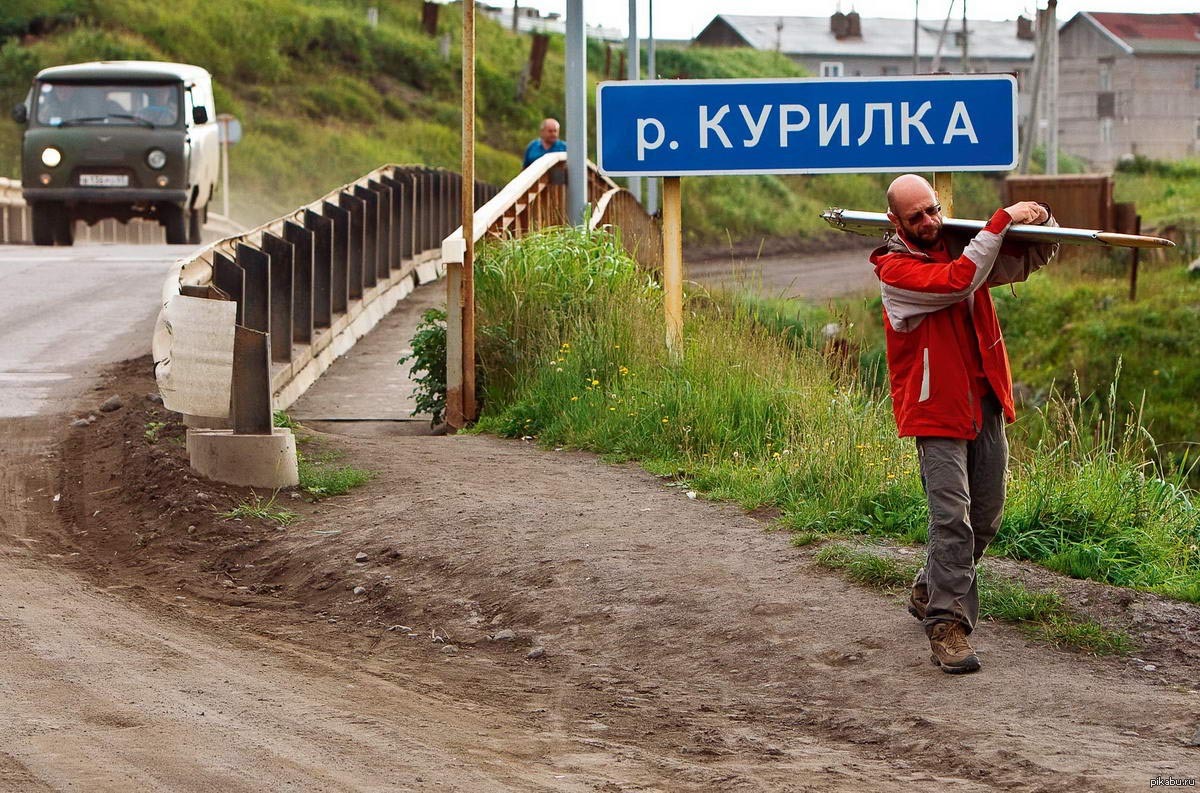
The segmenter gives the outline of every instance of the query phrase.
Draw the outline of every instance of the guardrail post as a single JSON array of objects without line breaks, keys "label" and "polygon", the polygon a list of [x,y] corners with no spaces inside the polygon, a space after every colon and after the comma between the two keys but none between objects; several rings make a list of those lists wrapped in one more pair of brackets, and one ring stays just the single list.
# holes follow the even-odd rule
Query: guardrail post
[{"label": "guardrail post", "polygon": [[272,433],[273,421],[271,400],[269,351],[271,334],[255,331],[238,325],[235,329],[234,350],[234,367],[232,384],[233,432],[240,435],[268,435]]},{"label": "guardrail post", "polygon": [[333,315],[346,312],[348,308],[349,292],[349,248],[351,221],[350,212],[332,203],[323,202],[323,213],[332,223],[331,308]]},{"label": "guardrail post", "polygon": [[313,341],[313,286],[314,282],[313,261],[313,234],[302,226],[290,221],[286,221],[283,228],[285,240],[293,246],[293,283],[292,338],[294,343],[309,344]]},{"label": "guardrail post", "polygon": [[435,202],[434,179],[434,173],[428,169],[423,169],[421,176],[421,189],[419,201],[417,208],[421,216],[420,235],[418,253],[423,253],[431,248],[436,235],[435,228],[437,213],[437,207]]},{"label": "guardrail post", "polygon": [[379,254],[377,275],[380,280],[385,280],[390,276],[391,270],[398,266],[394,243],[394,219],[393,192],[391,188],[385,185],[380,181],[368,180],[368,188],[378,196],[379,204],[378,246]]},{"label": "guardrail post", "polygon": [[343,191],[339,196],[339,205],[350,213],[349,235],[347,249],[348,295],[350,300],[359,300],[363,297],[364,279],[364,263],[365,231],[364,226],[365,202]]},{"label": "guardrail post", "polygon": [[392,188],[393,218],[392,241],[396,248],[396,258],[392,267],[399,267],[412,258],[412,233],[413,217],[411,196],[412,190],[412,177],[396,168],[392,177],[383,176],[381,182]]},{"label": "guardrail post", "polygon": [[380,203],[378,194],[365,187],[355,185],[353,192],[354,196],[363,202],[363,217],[364,239],[362,275],[364,290],[374,286],[378,283],[379,260],[379,229]]},{"label": "guardrail post", "polygon": [[253,330],[235,325],[234,346],[234,366],[231,393],[232,430],[190,430],[187,437],[187,447],[191,466],[202,475],[235,485],[276,489],[293,486],[299,483],[295,440],[289,429],[273,427],[270,367],[270,334]]},{"label": "guardrail post", "polygon": [[236,305],[236,314],[235,323],[239,325],[245,325],[245,299],[244,295],[245,273],[231,258],[220,252],[213,252],[213,274],[212,279],[215,286],[225,292]]},{"label": "guardrail post", "polygon": [[270,329],[271,304],[270,275],[270,258],[264,252],[243,243],[238,243],[236,251],[236,263],[245,273],[243,296],[244,300],[243,323],[247,328],[267,333]]},{"label": "guardrail post", "polygon": [[312,303],[313,307],[313,326],[318,327],[330,327],[332,323],[331,291],[333,254],[333,221],[310,210],[304,210],[304,225],[313,234],[311,243],[312,255],[313,283]]},{"label": "guardrail post", "polygon": [[293,277],[293,246],[280,237],[264,231],[262,235],[262,249],[269,256],[271,300],[270,307],[271,359],[277,362],[287,362],[291,360],[293,331],[292,320],[294,294]]}]

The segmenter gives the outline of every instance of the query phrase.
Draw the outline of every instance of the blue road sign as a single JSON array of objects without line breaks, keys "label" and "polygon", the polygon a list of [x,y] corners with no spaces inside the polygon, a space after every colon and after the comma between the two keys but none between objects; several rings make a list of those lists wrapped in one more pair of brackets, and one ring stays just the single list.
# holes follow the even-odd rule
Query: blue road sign
[{"label": "blue road sign", "polygon": [[1017,88],[1012,75],[938,75],[932,76],[818,79],[718,80],[673,80],[606,82],[597,88],[597,148],[600,171],[612,176],[674,176],[724,174],[1004,170],[1015,168],[1017,157]]}]

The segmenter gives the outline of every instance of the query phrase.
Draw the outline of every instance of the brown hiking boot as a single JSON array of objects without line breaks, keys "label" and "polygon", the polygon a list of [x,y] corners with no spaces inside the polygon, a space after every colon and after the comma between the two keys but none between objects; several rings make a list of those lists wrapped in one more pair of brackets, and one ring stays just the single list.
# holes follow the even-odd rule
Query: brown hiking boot
[{"label": "brown hiking boot", "polygon": [[937,622],[929,631],[929,639],[932,652],[931,661],[944,672],[951,674],[971,673],[980,669],[981,665],[978,657],[969,643],[962,626],[955,622]]},{"label": "brown hiking boot", "polygon": [[920,621],[924,620],[926,615],[929,601],[929,595],[927,585],[923,583],[918,583],[923,568],[914,579],[908,602],[907,611],[915,618]]}]

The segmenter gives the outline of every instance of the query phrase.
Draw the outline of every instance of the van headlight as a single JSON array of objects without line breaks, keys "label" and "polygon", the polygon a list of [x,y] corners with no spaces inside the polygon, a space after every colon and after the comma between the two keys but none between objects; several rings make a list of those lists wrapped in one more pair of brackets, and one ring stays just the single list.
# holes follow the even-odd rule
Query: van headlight
[{"label": "van headlight", "polygon": [[60,164],[62,160],[61,152],[57,149],[53,147],[46,147],[41,154],[41,161],[45,166],[53,168]]},{"label": "van headlight", "polygon": [[167,159],[166,153],[159,149],[152,149],[147,155],[146,160],[148,165],[154,169],[160,169],[165,166]]}]

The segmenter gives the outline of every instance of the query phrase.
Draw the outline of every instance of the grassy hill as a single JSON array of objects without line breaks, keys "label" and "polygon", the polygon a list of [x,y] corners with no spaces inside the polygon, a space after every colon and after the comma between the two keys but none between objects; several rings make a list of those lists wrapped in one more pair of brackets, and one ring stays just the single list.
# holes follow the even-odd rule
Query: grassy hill
[{"label": "grassy hill", "polygon": [[[234,217],[251,224],[274,217],[386,162],[413,162],[458,169],[461,6],[441,6],[438,38],[420,30],[421,0],[176,0],[170,4],[145,0],[6,0],[0,4],[0,104],[7,108],[22,98],[38,68],[93,59],[159,59],[199,64],[215,75],[218,110],[238,115],[245,131],[243,141],[231,148],[231,201]],[[684,180],[684,238],[692,244],[746,243],[829,234],[817,214],[829,205],[881,210],[887,174],[860,175],[719,177]],[[477,170],[480,178],[502,185],[519,171],[521,153],[544,116],[564,116],[564,39],[552,35],[541,85],[517,92],[531,42],[481,15],[477,19]],[[777,53],[742,49],[660,48],[657,69],[663,77],[730,78],[803,76],[797,64]],[[1179,192],[1164,197],[1161,175],[1146,168],[1121,175],[1117,190],[1137,198],[1147,225],[1156,225],[1160,215],[1176,217],[1195,204],[1196,189],[1180,174],[1171,182]],[[963,174],[955,180],[958,214],[985,216],[997,205],[997,175]],[[19,128],[13,123],[0,124],[0,176],[19,176]],[[605,64],[605,43],[589,40],[589,103]],[[367,25],[366,6],[380,7],[379,26]],[[448,53],[443,55],[440,37],[448,36]]]},{"label": "grassy hill", "polygon": [[[382,5],[378,27],[367,25],[364,0],[179,0],[167,4],[141,0],[8,0],[0,9],[0,102],[7,108],[22,98],[38,68],[93,59],[153,59],[195,63],[208,69],[215,77],[218,110],[239,116],[246,134],[231,150],[231,201],[235,217],[252,223],[275,216],[385,162],[412,162],[459,168],[461,6],[441,6],[438,38],[420,30],[420,0],[396,0]],[[517,35],[481,15],[477,19],[477,169],[480,178],[502,185],[520,170],[520,155],[545,116],[564,116],[564,37],[552,35],[541,86],[529,86],[519,99],[518,86],[531,44],[528,35]],[[663,74],[702,77],[795,76],[798,68],[779,54],[744,51],[703,52],[661,49],[657,57]],[[19,176],[19,128],[11,123],[0,127],[0,175]],[[605,62],[604,43],[589,40],[590,102]],[[751,192],[763,197],[777,186],[766,182]],[[693,201],[692,215],[705,216],[703,202]],[[449,36],[448,55],[441,51],[441,36]],[[708,223],[702,234],[717,236]]]}]

